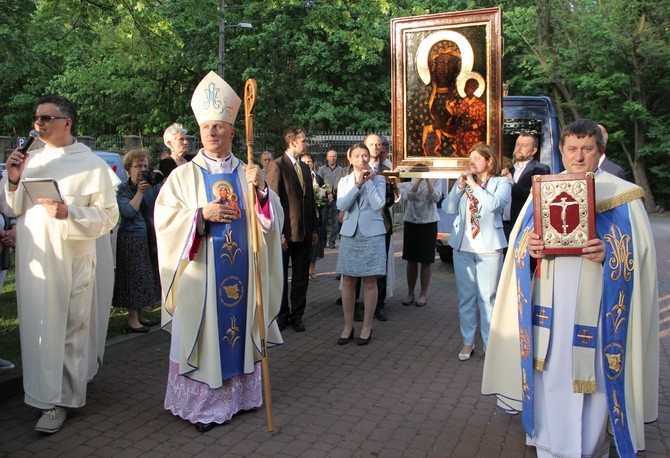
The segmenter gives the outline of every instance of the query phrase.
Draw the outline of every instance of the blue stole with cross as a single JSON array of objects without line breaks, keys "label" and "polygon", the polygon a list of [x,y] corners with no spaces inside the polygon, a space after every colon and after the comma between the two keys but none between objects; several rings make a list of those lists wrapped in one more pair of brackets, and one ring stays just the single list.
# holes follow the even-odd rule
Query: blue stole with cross
[{"label": "blue stole with cross", "polygon": [[[596,228],[606,247],[606,255],[603,267],[603,274],[601,307],[602,351],[608,412],[619,456],[635,456],[626,417],[625,392],[625,352],[627,348],[627,333],[633,287],[634,258],[628,205],[624,204],[598,214],[596,218]],[[550,329],[552,321],[551,309],[533,303],[528,245],[528,236],[533,230],[533,204],[528,207],[515,243],[515,264],[517,283],[518,314],[522,380],[522,423],[527,434],[533,436],[534,421],[533,326],[540,326]],[[584,327],[575,323],[575,334]],[[575,338],[573,345],[580,345],[580,339]],[[595,346],[595,338],[588,342]],[[595,327],[592,331],[594,338],[597,331]]]},{"label": "blue stole with cross", "polygon": [[217,223],[209,222],[209,234],[212,240],[214,260],[205,262],[215,267],[216,289],[216,305],[219,335],[219,345],[222,379],[227,379],[243,373],[247,323],[248,249],[246,223],[246,211],[237,168],[230,173],[211,174],[202,168],[203,177],[209,202],[221,197],[223,203],[239,207],[240,217],[229,223]]}]

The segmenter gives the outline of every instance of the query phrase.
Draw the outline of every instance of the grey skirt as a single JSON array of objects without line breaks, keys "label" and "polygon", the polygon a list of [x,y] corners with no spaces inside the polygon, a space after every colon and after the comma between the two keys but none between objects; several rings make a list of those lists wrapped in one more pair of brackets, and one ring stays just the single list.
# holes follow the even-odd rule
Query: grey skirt
[{"label": "grey skirt", "polygon": [[387,258],[385,246],[385,234],[368,237],[361,236],[358,230],[353,237],[341,235],[336,272],[345,275],[354,277],[377,276],[382,276],[386,275],[386,264]]}]

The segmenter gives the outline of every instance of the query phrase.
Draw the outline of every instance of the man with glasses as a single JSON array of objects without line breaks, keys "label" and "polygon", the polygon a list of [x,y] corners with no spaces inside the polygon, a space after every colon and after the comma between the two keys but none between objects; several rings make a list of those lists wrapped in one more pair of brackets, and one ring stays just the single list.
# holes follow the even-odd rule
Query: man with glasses
[{"label": "man with glasses", "polygon": [[[46,433],[58,432],[67,417],[67,409],[85,406],[87,383],[96,373],[102,357],[107,320],[101,319],[96,292],[96,239],[107,236],[119,218],[114,186],[119,182],[105,162],[76,140],[77,111],[73,103],[61,96],[50,95],[37,99],[34,125],[45,148],[24,153],[18,147],[8,156],[6,176],[0,182],[0,210],[17,218],[16,286],[20,327],[25,403],[44,411],[34,430]],[[57,182],[62,200],[29,197],[21,183],[29,180],[51,178]]]}]

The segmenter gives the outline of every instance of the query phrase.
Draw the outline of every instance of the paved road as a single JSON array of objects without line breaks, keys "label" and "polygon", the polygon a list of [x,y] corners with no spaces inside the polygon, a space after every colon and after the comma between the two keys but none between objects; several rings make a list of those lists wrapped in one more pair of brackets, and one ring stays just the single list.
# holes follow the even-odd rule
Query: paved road
[{"label": "paved road", "polygon": [[[51,456],[61,453],[71,456],[187,456],[414,457],[419,456],[442,457],[512,457],[535,456],[534,449],[526,447],[519,417],[506,415],[496,408],[493,399],[479,395],[483,358],[482,352],[475,352],[473,359],[461,364],[456,357],[461,345],[458,323],[457,300],[452,265],[436,262],[426,308],[404,307],[400,304],[406,293],[403,262],[400,258],[401,234],[395,234],[397,294],[388,300],[389,322],[375,322],[373,338],[368,347],[335,345],[341,329],[341,309],[334,303],[339,294],[333,272],[338,252],[326,249],[326,257],[317,263],[318,280],[310,284],[304,334],[286,330],[284,345],[270,350],[275,433],[267,432],[264,410],[234,416],[231,422],[202,435],[185,422],[166,412],[162,407],[167,373],[168,337],[161,331],[121,339],[108,347],[108,358],[99,375],[89,385],[88,405],[72,413],[63,429],[52,436],[43,436],[32,430],[39,413],[23,404],[21,396],[0,401],[0,456]],[[657,244],[661,306],[661,373],[658,421],[646,426],[647,450],[641,457],[670,457],[670,217],[652,219]]]}]

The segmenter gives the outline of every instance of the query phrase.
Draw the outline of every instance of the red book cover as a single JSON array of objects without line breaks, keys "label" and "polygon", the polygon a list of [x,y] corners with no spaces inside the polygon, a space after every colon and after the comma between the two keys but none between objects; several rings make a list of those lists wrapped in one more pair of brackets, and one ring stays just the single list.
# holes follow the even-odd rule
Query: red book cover
[{"label": "red book cover", "polygon": [[594,173],[589,172],[585,173],[546,175],[537,175],[533,177],[533,196],[535,232],[540,235],[544,243],[544,253],[548,255],[581,255],[586,242],[596,236],[595,225],[595,194]]}]

